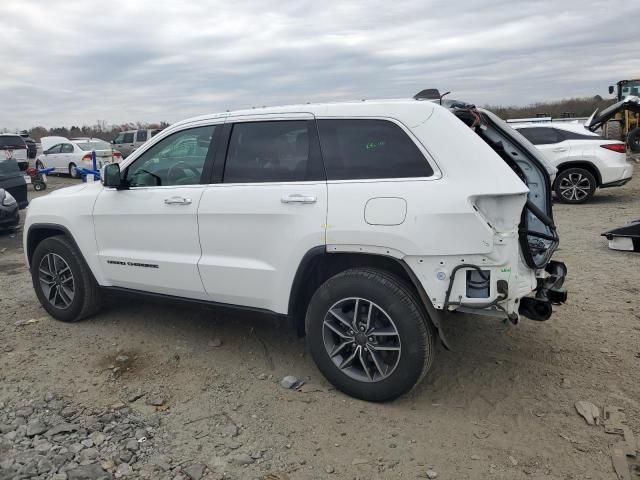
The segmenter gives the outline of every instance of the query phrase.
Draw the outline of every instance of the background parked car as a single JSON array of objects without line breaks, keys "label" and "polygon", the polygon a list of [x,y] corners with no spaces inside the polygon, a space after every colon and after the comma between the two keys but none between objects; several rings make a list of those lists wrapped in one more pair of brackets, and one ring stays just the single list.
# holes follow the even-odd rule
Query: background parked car
[{"label": "background parked car", "polygon": [[11,193],[0,187],[0,231],[17,227],[19,223],[19,207],[16,200]]},{"label": "background parked car", "polygon": [[36,158],[37,154],[37,145],[34,139],[30,137],[28,131],[24,130],[20,132],[20,135],[24,140],[27,147],[27,156],[29,160]]},{"label": "background parked car", "polygon": [[92,154],[92,150],[96,151],[97,168],[99,168],[108,163],[119,162],[122,158],[122,154],[118,151],[113,149],[109,143],[101,139],[89,138],[79,138],[70,140],[64,137],[43,137],[41,140],[42,143],[43,153],[37,157],[36,163],[36,167],[40,169],[45,168],[54,167],[56,173],[67,173],[75,178],[80,178],[80,173],[77,168],[93,169]]},{"label": "background parked car", "polygon": [[597,189],[624,185],[632,178],[633,164],[627,157],[625,142],[608,140],[576,123],[531,123],[511,125],[542,151],[550,162],[558,171],[554,184],[554,190],[559,200],[568,203],[583,203],[590,199]]},{"label": "background parked car", "polygon": [[[6,190],[16,201],[20,209],[24,208],[28,205],[27,192],[27,182],[23,173],[20,169],[15,159],[5,159],[0,156],[0,189]],[[0,200],[0,202],[5,201],[5,200]],[[5,196],[5,199],[9,198]]]},{"label": "background parked car", "polygon": [[17,134],[0,134],[0,160],[14,159],[17,163],[20,170],[25,171],[28,167],[27,146],[23,138]]},{"label": "background parked car", "polygon": [[125,159],[129,155],[141,145],[161,131],[163,129],[139,129],[119,133],[116,138],[112,141],[113,147],[120,151]]}]

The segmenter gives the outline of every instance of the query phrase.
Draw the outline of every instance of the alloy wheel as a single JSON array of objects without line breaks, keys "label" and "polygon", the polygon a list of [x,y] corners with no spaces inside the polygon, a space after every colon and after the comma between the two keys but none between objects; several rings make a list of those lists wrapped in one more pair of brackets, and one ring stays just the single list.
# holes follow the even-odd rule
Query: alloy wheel
[{"label": "alloy wheel", "polygon": [[560,179],[559,189],[563,198],[569,201],[580,201],[587,197],[590,193],[592,188],[590,180],[587,177],[580,173],[572,173]]},{"label": "alloy wheel", "polygon": [[73,301],[75,294],[75,284],[73,275],[69,266],[65,260],[59,255],[54,253],[48,253],[42,259],[40,263],[38,277],[43,294],[51,305],[60,309],[65,309],[69,307]]},{"label": "alloy wheel", "polygon": [[356,380],[369,383],[381,381],[391,375],[397,366],[401,355],[401,341],[396,325],[388,314],[380,307],[373,302],[364,298],[353,297],[343,299],[335,303],[326,313],[323,323],[323,340],[326,351],[334,364],[346,375]]}]

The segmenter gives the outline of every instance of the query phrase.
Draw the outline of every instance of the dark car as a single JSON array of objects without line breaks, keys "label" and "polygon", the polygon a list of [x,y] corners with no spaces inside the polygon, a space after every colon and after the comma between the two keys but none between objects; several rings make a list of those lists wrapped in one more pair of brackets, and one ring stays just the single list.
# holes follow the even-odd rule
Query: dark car
[{"label": "dark car", "polygon": [[27,190],[27,184],[23,173],[18,166],[18,162],[14,159],[10,159],[2,160],[0,157],[0,188],[9,192],[16,201],[19,208],[22,209],[28,207]]},{"label": "dark car", "polygon": [[9,192],[2,188],[0,188],[0,230],[15,228],[19,223],[20,218],[19,215],[19,207],[17,201]]},{"label": "dark car", "polygon": [[27,147],[27,155],[28,159],[35,159],[37,155],[37,145],[34,139],[30,137],[28,131],[24,130],[20,132],[20,135],[23,139]]},{"label": "dark car", "polygon": [[22,171],[26,171],[29,165],[27,151],[28,153],[28,148],[23,138],[17,134],[8,134],[0,134],[0,161],[9,160],[15,160]]}]

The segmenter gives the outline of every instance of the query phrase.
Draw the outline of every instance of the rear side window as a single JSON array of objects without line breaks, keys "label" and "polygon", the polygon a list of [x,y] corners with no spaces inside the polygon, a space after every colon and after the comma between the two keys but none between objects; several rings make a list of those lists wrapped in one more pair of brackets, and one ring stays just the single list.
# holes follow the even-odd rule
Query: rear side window
[{"label": "rear side window", "polygon": [[145,142],[147,139],[147,130],[138,130],[136,134],[136,141],[139,142]]},{"label": "rear side window", "polygon": [[557,143],[563,141],[563,140],[555,129],[548,127],[533,127],[531,128],[524,128],[518,129],[518,132],[522,134],[526,138],[534,145],[551,144]]},{"label": "rear side window", "polygon": [[316,139],[309,132],[309,122],[304,120],[295,120],[291,121],[270,121],[239,123],[234,125],[229,143],[223,178],[223,183],[287,182],[319,180],[324,179],[319,155],[310,138]]},{"label": "rear side window", "polygon": [[61,148],[61,153],[73,153],[74,151],[74,149],[72,145],[70,144],[63,144]]},{"label": "rear side window", "polygon": [[339,120],[318,120],[318,125],[322,154],[328,180],[392,178],[427,177],[433,175],[433,170],[416,145],[398,125],[385,120],[351,119],[341,119]]},{"label": "rear side window", "polygon": [[10,135],[2,135],[0,138],[0,148],[26,148],[26,145],[22,137],[15,135],[16,136]]},{"label": "rear side window", "polygon": [[585,130],[584,134],[566,130],[556,130],[562,139],[569,140],[594,140],[598,141],[603,139],[598,135],[589,135]]},{"label": "rear side window", "polygon": [[61,152],[62,144],[59,144],[52,147],[45,152],[48,154],[57,154]]}]

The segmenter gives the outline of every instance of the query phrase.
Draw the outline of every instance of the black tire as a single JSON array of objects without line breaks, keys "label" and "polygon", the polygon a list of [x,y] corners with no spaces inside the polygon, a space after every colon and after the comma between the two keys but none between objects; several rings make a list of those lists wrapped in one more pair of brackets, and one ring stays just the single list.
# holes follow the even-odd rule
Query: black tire
[{"label": "black tire", "polygon": [[570,204],[580,204],[589,200],[594,194],[597,187],[597,182],[593,174],[587,170],[582,168],[569,168],[558,173],[554,183],[554,188],[558,201]]},{"label": "black tire", "polygon": [[36,170],[37,169],[43,169],[44,167],[43,163],[39,160],[38,159],[35,163]]},{"label": "black tire", "polygon": [[[344,271],[327,280],[314,294],[307,309],[306,322],[307,341],[310,352],[318,368],[335,387],[349,395],[363,400],[378,402],[392,400],[406,393],[419,383],[430,368],[435,354],[435,335],[433,327],[410,288],[397,276],[380,270],[356,268]],[[367,311],[367,301],[378,307],[378,318],[391,319],[396,332],[394,340],[401,349],[397,352],[383,352],[383,358],[395,363],[393,368],[376,369],[370,343],[360,346],[364,358],[374,375],[358,379],[353,377],[354,373],[347,373],[347,368],[357,373],[357,365],[350,366],[343,370],[334,362],[342,362],[349,357],[357,346],[355,342],[332,359],[326,339],[334,334],[335,330],[327,330],[324,318],[333,319],[328,310],[346,301],[352,301],[358,297]],[[381,339],[390,338],[376,336],[374,345]],[[387,376],[382,375],[382,370],[388,372]],[[360,333],[355,329],[356,338]]]},{"label": "black tire", "polygon": [[634,153],[640,153],[640,127],[637,127],[630,131],[627,137],[627,144],[630,150]]},{"label": "black tire", "polygon": [[80,172],[79,172],[75,163],[70,163],[68,167],[68,172],[71,177],[75,179],[79,179],[80,177]]},{"label": "black tire", "polygon": [[622,132],[622,125],[621,121],[617,120],[612,120],[606,123],[605,134],[605,138],[611,140],[618,140],[618,141],[622,140],[623,133]]},{"label": "black tire", "polygon": [[[101,297],[99,288],[88,266],[83,259],[81,253],[66,236],[55,236],[47,238],[37,245],[31,260],[31,273],[33,285],[37,296],[42,306],[52,317],[65,322],[77,322],[98,312],[101,306]],[[47,263],[49,254],[54,254],[60,263],[60,258],[65,262],[72,275],[73,296],[68,305],[63,308],[52,303],[45,293],[41,278],[42,273],[40,268],[43,261]],[[68,300],[68,295],[64,298],[60,296],[60,300]],[[62,279],[63,273],[58,276]]]}]

